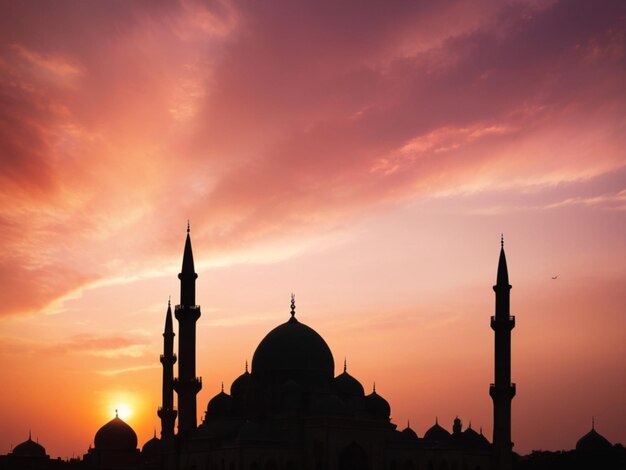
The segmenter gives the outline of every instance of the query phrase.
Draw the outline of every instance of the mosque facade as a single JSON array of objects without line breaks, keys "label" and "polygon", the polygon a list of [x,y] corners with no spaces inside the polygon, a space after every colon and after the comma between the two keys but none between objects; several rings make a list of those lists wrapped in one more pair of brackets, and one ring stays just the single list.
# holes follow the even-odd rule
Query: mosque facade
[{"label": "mosque facade", "polygon": [[[298,320],[294,296],[285,322],[272,329],[257,346],[250,366],[228,388],[224,387],[208,402],[201,422],[197,423],[197,393],[202,389],[202,380],[196,374],[196,322],[201,318],[201,308],[196,303],[196,278],[190,233],[188,226],[180,278],[180,303],[173,308],[168,302],[163,335],[162,374],[162,402],[157,411],[161,424],[160,436],[155,435],[139,449],[136,432],[117,416],[97,431],[94,442],[82,459],[64,461],[50,459],[42,445],[30,439],[15,447],[9,455],[0,457],[0,470],[62,469],[111,470],[495,470],[558,468],[595,469],[598,462],[604,462],[601,468],[624,470],[626,461],[624,447],[612,445],[593,428],[579,440],[574,451],[558,456],[539,454],[521,458],[513,453],[511,434],[511,404],[517,388],[511,381],[511,334],[516,319],[510,315],[510,287],[503,241],[501,246],[495,287],[496,310],[491,322],[495,340],[495,380],[488,390],[494,405],[493,442],[470,426],[465,427],[457,416],[450,431],[436,421],[421,438],[409,425],[400,430],[391,420],[391,405],[374,388],[367,394],[359,380],[350,374],[344,361],[342,373],[335,376],[335,362],[328,344],[315,330]],[[178,354],[174,354],[174,317],[178,323]],[[176,393],[178,407],[173,406]],[[173,373],[177,363],[178,377]]]}]

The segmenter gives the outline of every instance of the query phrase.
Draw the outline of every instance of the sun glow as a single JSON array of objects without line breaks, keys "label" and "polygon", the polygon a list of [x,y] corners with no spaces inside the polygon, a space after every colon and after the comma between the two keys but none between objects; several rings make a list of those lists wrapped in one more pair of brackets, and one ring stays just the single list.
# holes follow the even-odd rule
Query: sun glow
[{"label": "sun glow", "polygon": [[131,407],[127,404],[123,403],[119,403],[115,405],[115,412],[118,417],[123,420],[127,420],[128,419],[133,415],[133,411]]},{"label": "sun glow", "polygon": [[121,419],[128,422],[128,420],[136,420],[138,414],[141,415],[141,407],[139,402],[134,394],[124,391],[118,391],[107,395],[103,404],[104,405],[103,409],[106,415],[105,418],[107,421],[117,416]]}]

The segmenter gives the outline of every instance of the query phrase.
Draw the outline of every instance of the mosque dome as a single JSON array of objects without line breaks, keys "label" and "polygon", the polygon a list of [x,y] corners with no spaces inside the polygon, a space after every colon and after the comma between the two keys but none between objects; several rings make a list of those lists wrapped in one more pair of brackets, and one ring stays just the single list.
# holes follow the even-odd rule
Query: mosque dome
[{"label": "mosque dome", "polygon": [[216,418],[221,418],[229,416],[231,414],[232,406],[232,400],[231,396],[223,392],[223,386],[221,392],[212,398],[209,402],[207,406],[206,417],[207,419]]},{"label": "mosque dome", "polygon": [[336,377],[335,376],[334,383],[335,389],[338,396],[343,398],[360,397],[364,397],[364,389],[360,382],[355,378],[348,373],[344,365],[344,372]]},{"label": "mosque dome", "polygon": [[46,458],[46,453],[45,448],[38,443],[32,440],[29,432],[29,439],[17,445],[12,451],[12,455],[24,457],[33,457]]},{"label": "mosque dome", "polygon": [[374,388],[373,392],[365,397],[365,408],[374,418],[388,421],[390,418],[391,409],[389,404],[384,398],[377,394],[375,388]]},{"label": "mosque dome", "polygon": [[252,375],[258,377],[261,381],[280,384],[291,378],[302,385],[319,384],[330,384],[334,376],[334,360],[329,347],[322,337],[315,331],[295,318],[295,304],[292,299],[292,316],[287,322],[278,326],[268,333],[258,346],[254,354],[252,362]]},{"label": "mosque dome", "polygon": [[116,415],[116,417],[107,423],[98,430],[94,438],[94,445],[97,450],[133,450],[137,448],[137,435],[133,429]]},{"label": "mosque dome", "polygon": [[144,459],[149,460],[154,458],[160,455],[161,451],[161,440],[156,437],[156,430],[153,437],[144,444],[141,452]]},{"label": "mosque dome", "polygon": [[612,444],[603,436],[596,431],[594,426],[592,426],[592,429],[586,434],[579,439],[576,444],[576,450],[585,452],[602,451],[612,449]]},{"label": "mosque dome", "polygon": [[438,424],[437,419],[435,423],[431,428],[429,428],[424,435],[424,439],[434,441],[447,441],[451,436],[449,432]]}]

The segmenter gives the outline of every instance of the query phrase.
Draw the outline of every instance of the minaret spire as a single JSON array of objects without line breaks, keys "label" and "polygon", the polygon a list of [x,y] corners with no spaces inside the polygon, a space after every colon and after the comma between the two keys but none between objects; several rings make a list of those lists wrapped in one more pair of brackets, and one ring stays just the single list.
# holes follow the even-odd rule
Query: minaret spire
[{"label": "minaret spire", "polygon": [[166,439],[174,436],[175,423],[177,412],[174,407],[174,403],[173,396],[174,368],[177,358],[173,351],[174,349],[174,334],[171,306],[171,301],[168,299],[164,331],[163,336],[163,354],[159,357],[163,367],[162,384],[162,404],[157,413],[161,421],[161,437]]},{"label": "minaret spire", "polygon": [[188,220],[186,238],[183,256],[182,269],[178,276],[180,280],[180,304],[175,307],[175,316],[179,323],[179,349],[178,378],[174,380],[174,388],[178,395],[178,401],[179,433],[186,433],[196,428],[197,418],[197,407],[196,396],[202,387],[201,379],[195,375],[196,354],[196,323],[201,315],[200,307],[196,305],[195,292],[195,283],[198,276],[195,272],[190,233],[190,225]]},{"label": "minaret spire", "polygon": [[198,277],[195,271],[193,254],[190,233],[190,229],[188,224],[187,229],[187,234],[185,244],[181,271],[178,277],[181,281],[180,304],[187,306],[195,306],[195,281]]},{"label": "minaret spire", "polygon": [[495,315],[491,317],[491,326],[495,334],[495,378],[494,383],[490,385],[489,393],[492,398],[494,407],[493,448],[494,470],[510,470],[512,466],[512,452],[513,444],[511,440],[511,403],[516,391],[516,386],[511,381],[511,332],[515,325],[515,317],[510,315],[510,292],[511,286],[509,282],[503,235],[501,235],[501,246],[498,265],[496,283],[493,287],[495,294]]}]

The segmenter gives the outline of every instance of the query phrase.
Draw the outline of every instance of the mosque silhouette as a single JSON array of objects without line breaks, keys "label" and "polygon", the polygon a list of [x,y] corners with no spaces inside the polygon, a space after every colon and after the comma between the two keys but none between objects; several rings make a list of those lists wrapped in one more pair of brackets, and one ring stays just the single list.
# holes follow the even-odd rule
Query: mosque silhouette
[{"label": "mosque silhouette", "polygon": [[[196,324],[202,313],[196,302],[194,261],[188,224],[180,280],[180,304],[174,307],[174,316],[178,322],[178,356],[174,352],[174,326],[171,306],[168,301],[163,338],[162,375],[162,402],[157,412],[161,422],[160,438],[155,435],[139,450],[136,432],[118,416],[97,430],[91,447],[83,457],[69,460],[51,459],[42,445],[29,438],[0,459],[0,470],[78,469],[95,470],[458,470],[565,469],[626,469],[626,452],[620,444],[614,446],[595,430],[595,426],[577,442],[575,450],[563,452],[535,452],[523,458],[514,453],[511,437],[511,403],[517,388],[511,381],[511,334],[516,318],[510,315],[510,286],[503,240],[500,249],[495,290],[495,315],[490,318],[495,340],[495,379],[488,389],[494,405],[492,442],[469,425],[465,429],[457,416],[450,432],[436,421],[421,438],[409,425],[401,431],[392,423],[390,405],[374,388],[368,395],[359,381],[349,373],[345,360],[342,373],[334,377],[335,363],[329,346],[316,331],[298,320],[294,295],[287,321],[270,331],[259,344],[254,353],[250,371],[246,362],[245,371],[231,384],[229,394],[223,389],[209,401],[202,421],[198,426],[196,394],[202,389],[202,379],[196,375]],[[178,398],[178,409],[174,405],[174,392]],[[179,376],[173,375],[176,362]]]}]

